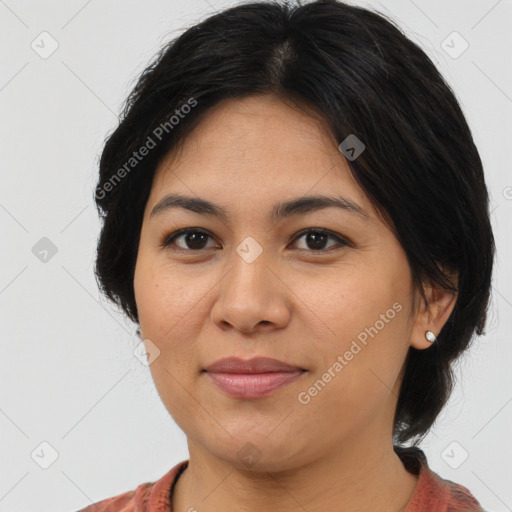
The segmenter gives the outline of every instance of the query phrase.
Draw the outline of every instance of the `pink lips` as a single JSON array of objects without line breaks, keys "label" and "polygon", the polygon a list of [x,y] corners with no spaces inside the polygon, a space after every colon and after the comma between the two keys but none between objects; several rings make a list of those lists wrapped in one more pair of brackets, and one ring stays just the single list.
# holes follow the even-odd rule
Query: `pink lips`
[{"label": "pink lips", "polygon": [[306,371],[300,367],[291,365],[275,359],[261,357],[245,361],[238,358],[227,358],[219,360],[205,369],[208,375],[220,389],[231,396],[238,398],[259,398],[265,396],[298,379]]}]

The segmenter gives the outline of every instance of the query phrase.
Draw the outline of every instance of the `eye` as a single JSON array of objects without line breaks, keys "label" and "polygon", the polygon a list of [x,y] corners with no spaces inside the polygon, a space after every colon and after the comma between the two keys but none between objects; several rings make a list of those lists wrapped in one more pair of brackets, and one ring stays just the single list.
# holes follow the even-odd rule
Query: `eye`
[{"label": "eye", "polygon": [[[186,228],[165,236],[160,245],[163,247],[168,247],[175,242],[178,247],[178,249],[190,252],[198,252],[205,249],[205,243],[209,238],[213,238],[206,232],[196,228]],[[319,228],[311,228],[302,231],[295,237],[294,242],[306,237],[304,241],[314,249],[308,252],[325,253],[333,250],[330,248],[325,248],[326,241],[330,238],[336,241],[340,246],[346,246],[351,244],[342,237],[327,230]],[[176,243],[179,239],[182,243]]]},{"label": "eye", "polygon": [[179,249],[185,250],[189,249],[186,244],[190,244],[191,248],[194,249],[194,252],[204,249],[203,245],[205,240],[210,236],[207,232],[194,228],[186,228],[166,236],[161,244],[162,247],[168,247],[177,240],[181,239],[181,237],[185,241],[185,246],[177,244]]},{"label": "eye", "polygon": [[309,252],[315,252],[320,253],[329,252],[333,250],[330,248],[325,249],[324,247],[326,242],[329,238],[337,241],[338,245],[345,246],[349,245],[348,241],[337,235],[327,230],[322,229],[318,228],[310,228],[298,234],[300,235],[293,240],[295,241],[299,240],[305,236],[305,243],[309,245],[316,249]]}]

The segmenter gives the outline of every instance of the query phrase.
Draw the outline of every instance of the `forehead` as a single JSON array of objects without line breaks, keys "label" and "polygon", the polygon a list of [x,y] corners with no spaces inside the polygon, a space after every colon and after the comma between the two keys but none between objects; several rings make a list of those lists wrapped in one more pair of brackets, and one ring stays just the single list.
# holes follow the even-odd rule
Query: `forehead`
[{"label": "forehead", "polygon": [[323,120],[316,113],[316,118],[302,109],[273,95],[266,94],[251,97],[226,99],[215,105],[206,112],[199,123],[180,145],[178,151],[172,151],[162,159],[157,171],[163,172],[179,160],[197,159],[206,161],[209,171],[223,168],[258,169],[258,164],[274,163],[273,167],[278,163],[291,165],[303,161],[306,154],[311,153],[307,161],[334,164],[340,160],[340,154],[335,141]]},{"label": "forehead", "polygon": [[358,204],[370,213],[373,207],[352,176],[350,169],[327,125],[319,116],[271,95],[261,95],[252,97],[225,100],[215,105],[188,136],[178,150],[172,151],[164,157],[157,168],[150,200],[151,209],[166,193],[173,192],[214,200],[218,203],[230,204],[236,202],[267,209],[286,198],[318,194],[340,195]]}]

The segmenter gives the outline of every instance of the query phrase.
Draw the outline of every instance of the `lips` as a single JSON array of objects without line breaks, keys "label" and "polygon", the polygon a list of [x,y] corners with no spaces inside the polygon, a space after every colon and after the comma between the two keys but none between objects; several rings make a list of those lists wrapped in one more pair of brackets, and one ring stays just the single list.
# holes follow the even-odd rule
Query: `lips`
[{"label": "lips", "polygon": [[232,357],[228,358],[224,358],[217,361],[206,368],[205,371],[212,373],[252,374],[270,373],[277,372],[295,372],[299,370],[305,370],[299,366],[293,365],[276,359],[263,357],[259,357],[248,360],[244,360],[236,357]]},{"label": "lips", "polygon": [[235,398],[250,399],[262,398],[300,378],[307,371],[303,368],[271,358],[256,358],[245,361],[239,358],[232,357],[219,360],[208,367],[204,370],[216,387],[228,395]]}]

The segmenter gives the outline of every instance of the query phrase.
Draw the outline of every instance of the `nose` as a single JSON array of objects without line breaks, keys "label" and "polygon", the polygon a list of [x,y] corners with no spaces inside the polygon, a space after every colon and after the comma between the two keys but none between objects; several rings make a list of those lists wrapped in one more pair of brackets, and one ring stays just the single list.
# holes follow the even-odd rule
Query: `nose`
[{"label": "nose", "polygon": [[276,271],[271,269],[264,254],[260,254],[254,261],[248,262],[236,252],[233,256],[233,264],[221,280],[218,287],[218,293],[211,312],[211,320],[223,330],[234,329],[244,333],[253,333],[259,330],[273,330],[285,327],[290,320],[290,291]]}]

